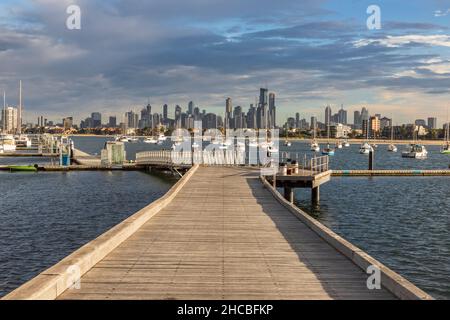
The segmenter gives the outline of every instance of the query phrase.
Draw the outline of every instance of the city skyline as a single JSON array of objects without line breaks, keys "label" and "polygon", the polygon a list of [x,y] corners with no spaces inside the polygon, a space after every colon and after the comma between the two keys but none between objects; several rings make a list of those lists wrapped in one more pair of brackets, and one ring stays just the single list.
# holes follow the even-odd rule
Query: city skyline
[{"label": "city skyline", "polygon": [[275,3],[224,1],[208,4],[196,0],[146,3],[134,0],[128,6],[122,1],[76,1],[83,11],[81,31],[65,29],[66,6],[73,1],[36,0],[32,1],[3,1],[0,5],[0,68],[0,91],[6,90],[9,105],[17,105],[16,89],[19,78],[24,81],[24,120],[30,122],[43,113],[60,118],[96,110],[107,116],[122,114],[134,105],[137,112],[149,97],[153,107],[158,110],[166,103],[172,109],[178,104],[184,108],[192,100],[209,112],[223,115],[223,101],[229,96],[246,111],[256,98],[254,87],[267,87],[277,93],[278,124],[297,112],[307,119],[314,115],[320,120],[323,107],[329,104],[336,110],[342,103],[350,114],[364,107],[392,116],[403,124],[432,115],[444,121],[450,101],[450,54],[449,17],[435,12],[447,11],[445,1],[411,1],[406,8],[400,1],[378,1],[382,14],[382,30],[368,30],[366,25],[368,1],[334,3],[326,1],[283,1]]}]

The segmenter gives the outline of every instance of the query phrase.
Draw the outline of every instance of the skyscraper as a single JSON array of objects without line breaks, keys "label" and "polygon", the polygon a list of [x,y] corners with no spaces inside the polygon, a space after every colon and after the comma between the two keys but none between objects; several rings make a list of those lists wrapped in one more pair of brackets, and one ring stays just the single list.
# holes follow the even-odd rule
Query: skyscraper
[{"label": "skyscraper", "polygon": [[259,106],[259,110],[258,114],[259,118],[258,120],[259,124],[259,128],[266,129],[268,126],[268,89],[266,88],[260,88]]},{"label": "skyscraper", "polygon": [[166,104],[164,104],[163,109],[163,120],[164,122],[167,118],[168,120],[168,105]]},{"label": "skyscraper", "polygon": [[325,109],[325,125],[327,126],[331,124],[332,110],[330,106],[328,104],[327,107]]},{"label": "skyscraper", "polygon": [[344,110],[343,105],[341,105],[341,109],[338,112],[338,116],[339,120],[338,122],[342,124],[347,125],[347,112],[348,111]]},{"label": "skyscraper", "polygon": [[188,105],[188,114],[191,115],[193,114],[194,106],[194,102],[192,101],[190,101]]},{"label": "skyscraper", "polygon": [[91,116],[93,123],[93,128],[97,128],[101,127],[101,113],[97,112],[93,112],[91,115]]},{"label": "skyscraper", "polygon": [[268,124],[270,128],[275,128],[276,126],[276,112],[275,97],[275,93],[270,93],[269,96],[269,119]]},{"label": "skyscraper", "polygon": [[427,119],[427,123],[428,129],[432,130],[437,129],[437,118],[435,117],[430,117]]},{"label": "skyscraper", "polygon": [[232,100],[231,98],[227,98],[226,101],[226,105],[224,121],[225,122],[224,125],[226,129],[229,128],[230,128],[230,124],[232,115]]}]

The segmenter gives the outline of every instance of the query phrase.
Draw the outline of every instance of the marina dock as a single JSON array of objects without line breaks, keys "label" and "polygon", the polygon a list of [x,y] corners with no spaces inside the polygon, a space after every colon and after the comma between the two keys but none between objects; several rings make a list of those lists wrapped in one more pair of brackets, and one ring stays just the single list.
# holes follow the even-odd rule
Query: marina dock
[{"label": "marina dock", "polygon": [[[200,166],[194,165],[167,194],[140,211],[6,296],[5,299],[397,299],[433,299],[429,295],[339,236],[284,199],[255,169],[238,167]],[[377,266],[381,273],[381,290],[369,290],[366,283],[368,276],[365,269],[372,265]],[[73,286],[78,280],[73,270],[81,277],[78,290]]]}]

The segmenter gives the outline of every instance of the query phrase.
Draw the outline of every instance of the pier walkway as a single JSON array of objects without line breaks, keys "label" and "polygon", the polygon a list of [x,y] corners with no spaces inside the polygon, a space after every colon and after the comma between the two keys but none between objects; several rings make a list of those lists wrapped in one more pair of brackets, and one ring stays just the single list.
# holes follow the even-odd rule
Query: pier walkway
[{"label": "pier walkway", "polygon": [[[204,167],[194,166],[165,196],[137,213],[5,297],[7,299],[286,299],[391,299],[395,298],[414,299],[431,297],[410,283],[293,206],[274,190],[269,183],[260,179],[258,170],[232,167]],[[373,263],[380,268],[383,287],[379,290],[368,290],[366,283],[368,277],[364,269]],[[79,289],[71,288],[70,271],[74,266],[79,268],[82,276]]]}]

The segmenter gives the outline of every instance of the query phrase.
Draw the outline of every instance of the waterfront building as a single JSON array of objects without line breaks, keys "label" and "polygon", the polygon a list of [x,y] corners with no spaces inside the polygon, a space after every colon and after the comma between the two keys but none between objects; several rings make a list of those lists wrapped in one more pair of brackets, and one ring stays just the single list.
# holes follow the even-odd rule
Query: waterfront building
[{"label": "waterfront building", "polygon": [[72,128],[73,126],[73,117],[67,117],[63,119],[63,126],[65,130],[68,130]]},{"label": "waterfront building", "polygon": [[377,117],[379,116],[374,116],[370,117],[370,135],[372,138],[376,138],[379,137],[380,133],[380,119]]},{"label": "waterfront building", "polygon": [[362,123],[361,112],[357,110],[355,111],[354,112],[354,122],[353,120],[354,128],[357,129],[361,129],[362,125]]},{"label": "waterfront building", "polygon": [[344,138],[348,137],[351,132],[352,132],[352,128],[349,126],[345,125],[341,123],[339,123],[330,126],[330,133],[331,137],[336,138]]}]

